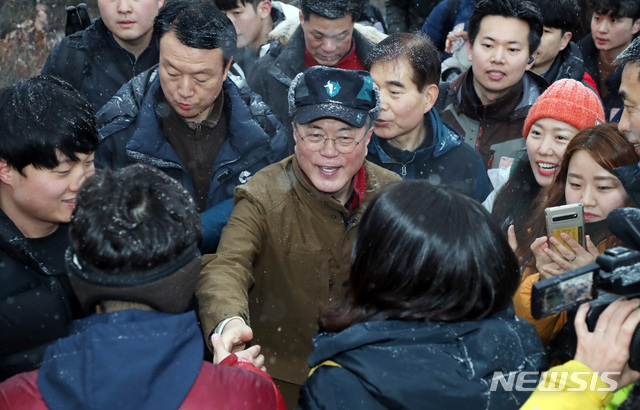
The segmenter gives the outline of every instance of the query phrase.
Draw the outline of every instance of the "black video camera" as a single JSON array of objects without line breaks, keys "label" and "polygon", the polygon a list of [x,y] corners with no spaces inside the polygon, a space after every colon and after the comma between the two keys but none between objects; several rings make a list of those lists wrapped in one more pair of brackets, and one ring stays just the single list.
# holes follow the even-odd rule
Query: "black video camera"
[{"label": "black video camera", "polygon": [[[640,251],[622,247],[614,247],[597,256],[596,262],[560,275],[534,284],[532,292],[532,316],[537,319],[565,311],[569,314],[567,323],[551,345],[550,356],[565,360],[571,359],[575,353],[577,343],[573,321],[577,309],[583,302],[590,302],[591,307],[587,317],[587,325],[590,331],[594,330],[598,318],[608,305],[621,297],[632,298],[640,296]],[[608,225],[613,234],[628,244],[640,249],[640,209],[630,208],[621,208],[611,212],[608,219]],[[640,370],[640,326],[637,326],[631,342],[629,366],[635,370]]]}]

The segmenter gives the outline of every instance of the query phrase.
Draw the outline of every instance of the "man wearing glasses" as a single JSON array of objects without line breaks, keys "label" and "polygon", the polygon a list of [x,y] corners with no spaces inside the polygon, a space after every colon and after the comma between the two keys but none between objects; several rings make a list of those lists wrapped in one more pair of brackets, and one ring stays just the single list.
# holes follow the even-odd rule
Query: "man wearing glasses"
[{"label": "man wearing glasses", "polygon": [[379,93],[368,72],[316,66],[296,76],[289,90],[289,109],[293,119],[294,155],[255,174],[250,181],[235,189],[234,209],[215,255],[205,255],[200,279],[196,290],[204,335],[220,334],[227,348],[233,351],[242,350],[250,340],[262,347],[267,369],[280,389],[289,408],[295,408],[299,388],[308,375],[307,358],[312,349],[311,341],[317,330],[317,316],[320,306],[338,297],[349,272],[351,249],[357,226],[366,207],[376,193],[389,182],[400,179],[396,174],[365,161],[373,123],[380,110]]}]

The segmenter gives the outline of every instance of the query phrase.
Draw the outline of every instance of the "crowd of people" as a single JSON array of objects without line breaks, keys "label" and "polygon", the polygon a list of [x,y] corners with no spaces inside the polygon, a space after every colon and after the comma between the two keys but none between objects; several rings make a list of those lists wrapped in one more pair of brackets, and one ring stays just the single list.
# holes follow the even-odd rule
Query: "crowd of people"
[{"label": "crowd of people", "polygon": [[[597,317],[588,319],[589,304],[538,319],[531,314],[535,284],[593,264],[606,249],[632,245],[617,238],[606,223],[612,210],[637,206],[639,180],[617,170],[638,167],[640,153],[640,0],[496,0],[386,1],[386,18],[366,0],[117,0],[98,0],[100,16],[63,39],[48,57],[41,74],[0,90],[0,408],[166,408],[337,409],[436,408],[543,409],[633,407],[640,403],[639,373],[630,346],[640,320],[640,300],[619,298]],[[547,236],[545,209],[579,202],[584,210],[584,245],[567,235]],[[578,23],[586,11],[591,15],[590,33],[582,33]],[[522,379],[534,374],[533,388],[522,388]]]}]

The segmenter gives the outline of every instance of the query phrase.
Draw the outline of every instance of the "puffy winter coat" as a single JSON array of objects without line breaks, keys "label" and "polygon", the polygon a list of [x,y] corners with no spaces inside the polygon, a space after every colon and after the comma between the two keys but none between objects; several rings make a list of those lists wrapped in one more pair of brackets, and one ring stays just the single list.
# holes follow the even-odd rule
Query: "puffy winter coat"
[{"label": "puffy winter coat", "polygon": [[0,209],[0,381],[20,372],[30,371],[39,367],[46,347],[58,339],[67,335],[69,325],[78,315],[78,303],[73,293],[64,267],[63,258],[69,241],[67,226],[63,223],[50,237],[33,239],[39,241],[45,240],[51,243],[48,257],[60,259],[52,265],[61,267],[54,271],[49,262],[45,263],[34,252],[29,242],[10,219]]},{"label": "puffy winter coat", "polygon": [[97,18],[84,30],[75,33],[65,38],[51,52],[45,63],[42,73],[56,76],[68,82],[86,99],[90,102],[96,112],[126,83],[132,78],[157,64],[159,57],[156,37],[152,37],[149,45],[137,58],[119,45],[104,24],[101,18]]},{"label": "puffy winter coat", "polygon": [[5,409],[167,409],[283,409],[282,403],[278,408],[277,394],[268,376],[240,369],[203,362],[203,341],[194,313],[170,314],[131,309],[107,314],[96,314],[74,323],[70,336],[55,343],[47,351],[40,371],[21,374],[0,384],[0,408]]},{"label": "puffy winter coat", "polygon": [[[230,214],[231,200],[235,187],[246,182],[260,169],[285,157],[287,153],[286,142],[283,128],[257,94],[251,93],[243,80],[229,75],[223,84],[224,100],[223,113],[226,117],[228,135],[221,147],[212,167],[210,184],[206,206],[207,210],[203,215],[203,235],[205,242],[211,237],[216,237],[203,251],[213,252],[221,230]],[[156,166],[178,181],[194,196],[193,183],[182,162],[169,143],[161,128],[161,123],[155,110],[160,84],[157,66],[130,80],[119,92],[98,114],[98,119],[102,126],[100,130],[100,145],[96,153],[96,162],[103,167],[120,168],[132,163],[144,162]]]},{"label": "puffy winter coat", "polygon": [[499,371],[507,378],[510,372],[539,371],[546,369],[546,356],[533,327],[514,315],[512,306],[482,320],[457,322],[403,321],[373,321],[356,324],[339,333],[321,333],[314,340],[314,349],[309,358],[309,367],[316,368],[302,387],[299,407],[303,409],[416,409],[422,408],[445,409],[517,409],[529,396],[530,392],[505,389],[493,380]]}]

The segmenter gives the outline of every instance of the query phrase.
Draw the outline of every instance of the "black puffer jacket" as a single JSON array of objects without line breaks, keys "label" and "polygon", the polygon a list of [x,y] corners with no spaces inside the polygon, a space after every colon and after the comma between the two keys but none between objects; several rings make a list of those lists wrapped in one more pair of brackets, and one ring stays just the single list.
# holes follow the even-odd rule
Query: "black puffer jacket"
[{"label": "black puffer jacket", "polygon": [[[35,369],[40,365],[46,347],[61,337],[66,336],[69,324],[76,316],[78,309],[77,301],[71,289],[65,269],[54,271],[36,258],[27,240],[9,218],[0,209],[0,381],[18,373]],[[63,259],[68,242],[67,229],[66,225],[60,225],[53,239],[58,247],[49,254]],[[64,263],[53,263],[57,266],[64,266]]]},{"label": "black puffer jacket", "polygon": [[[483,320],[463,322],[375,321],[358,324],[336,334],[319,334],[314,341],[314,349],[308,360],[310,368],[320,365],[302,386],[299,407],[306,409],[417,409],[422,408],[445,409],[517,409],[530,395],[531,391],[505,391],[501,384],[493,379],[499,371],[508,380],[510,372],[527,372],[546,370],[546,357],[541,343],[533,326],[516,317],[512,306]],[[336,364],[326,363],[328,359]]]},{"label": "black puffer jacket", "polygon": [[130,79],[158,63],[159,53],[155,37],[151,39],[150,44],[136,60],[134,55],[125,50],[114,40],[113,36],[106,27],[101,18],[96,18],[90,26],[63,39],[60,44],[53,49],[45,63],[42,73],[55,76],[69,82],[85,98],[90,102],[96,112]]}]

